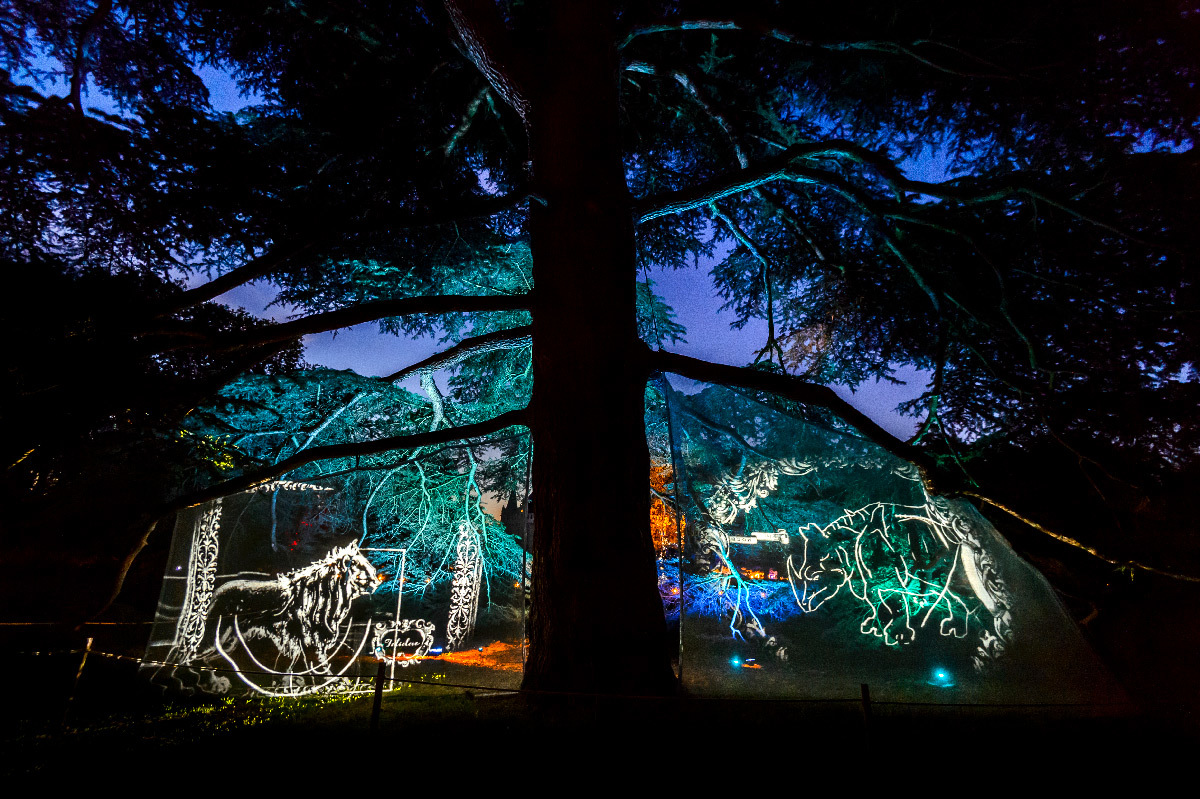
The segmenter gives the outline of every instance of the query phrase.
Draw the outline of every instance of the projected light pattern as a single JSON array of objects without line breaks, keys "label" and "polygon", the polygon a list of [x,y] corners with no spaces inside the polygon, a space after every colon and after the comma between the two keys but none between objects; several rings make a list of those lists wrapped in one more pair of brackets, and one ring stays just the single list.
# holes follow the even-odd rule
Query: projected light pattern
[{"label": "projected light pattern", "polygon": [[728,474],[714,489],[707,504],[708,512],[718,525],[727,525],[734,521],[738,515],[754,509],[760,499],[767,497],[778,488],[779,475],[800,476],[810,474],[815,470],[810,464],[788,459],[776,461],[764,461],[746,466],[741,475]]},{"label": "projected light pattern", "polygon": [[[692,611],[708,615],[719,615],[727,619],[730,632],[734,638],[744,642],[753,640],[774,651],[777,658],[787,659],[787,652],[774,635],[769,634],[762,620],[763,614],[775,617],[789,615],[785,613],[776,614],[780,596],[786,589],[786,583],[773,585],[748,578],[738,566],[731,554],[730,536],[718,526],[708,526],[699,544],[700,560],[714,565],[703,573],[685,577],[684,602]],[[747,499],[751,502],[768,495],[754,488]]]},{"label": "projected light pattern", "polygon": [[433,623],[422,619],[406,619],[389,623],[376,623],[372,646],[372,650],[377,660],[388,662],[391,665],[406,668],[419,662],[421,658],[428,656],[433,646],[435,627]]},{"label": "projected light pattern", "polygon": [[[867,608],[859,628],[862,633],[878,637],[888,646],[910,643],[933,617],[941,635],[967,637],[971,617],[981,608],[978,601],[967,602],[951,588],[959,572],[960,548],[943,546],[926,530],[911,524],[931,521],[927,515],[917,516],[923,509],[875,503],[849,512],[824,527],[813,524],[799,531],[803,542],[801,556],[788,558],[788,574],[798,606],[808,613],[844,594]],[[948,568],[944,558],[952,558]]]},{"label": "projected light pattern", "polygon": [[[972,664],[979,670],[1001,655],[1012,637],[1011,597],[994,560],[966,520],[953,512],[948,501],[926,495],[914,467],[903,463],[885,471],[889,478],[901,480],[926,500],[920,505],[874,502],[844,512],[830,522],[802,524],[791,537],[785,532],[738,535],[726,531],[741,518],[749,525],[749,513],[779,489],[780,476],[819,476],[825,464],[818,459],[745,462],[744,457],[736,473],[727,473],[714,483],[703,509],[709,522],[697,538],[693,572],[684,580],[684,602],[691,612],[728,618],[731,637],[741,641],[757,638],[786,658],[786,649],[767,631],[764,620],[779,621],[797,612],[814,613],[828,604],[861,608],[857,631],[890,647],[911,644],[923,630],[934,629],[942,636],[964,639],[976,635]],[[763,580],[738,560],[735,544],[746,548],[767,541],[780,543],[787,549],[785,583]],[[790,593],[791,612],[781,606],[781,598]],[[833,463],[835,469],[851,464]]]},{"label": "projected light pattern", "polygon": [[479,595],[483,566],[480,549],[474,529],[464,521],[460,526],[457,553],[452,584],[449,620],[447,624],[447,651],[458,649],[474,630],[479,604]]},{"label": "projected light pattern", "polygon": [[776,658],[787,659],[787,650],[777,636],[769,633],[763,620],[780,621],[798,613],[787,582],[766,582],[746,579],[740,575],[726,574],[719,571],[704,575],[684,575],[683,603],[691,613],[728,619],[728,628],[733,638],[746,643],[759,643],[774,651]]},{"label": "projected light pattern", "polygon": [[[357,601],[370,596],[383,579],[356,542],[332,547],[308,563],[272,574],[236,568],[248,558],[282,558],[266,541],[274,518],[288,517],[293,524],[303,524],[329,488],[297,482],[268,483],[181,514],[170,559],[179,565],[170,568],[146,660],[153,682],[180,690],[224,694],[237,686],[265,696],[296,696],[359,690],[358,660],[370,635],[369,608]],[[287,510],[262,495],[277,491],[289,492]],[[178,595],[171,583],[182,579],[182,603],[176,606],[167,598]],[[182,569],[186,561],[186,577],[173,575]]]},{"label": "projected light pattern", "polygon": [[[351,611],[355,600],[373,593],[380,580],[374,567],[354,543],[334,549],[306,566],[276,575],[248,573],[226,580],[213,590],[208,567],[214,563],[222,504],[218,500],[199,515],[192,549],[184,613],[179,614],[174,641],[153,677],[157,683],[222,695],[232,690],[231,676],[253,692],[268,696],[295,696],[356,690],[357,680],[344,679],[362,652],[371,628],[355,620]],[[183,678],[188,673],[197,679],[193,687],[185,684]],[[152,638],[149,651],[157,646]]]},{"label": "projected light pattern", "polygon": [[218,535],[223,504],[218,499],[206,509],[196,521],[191,548],[192,556],[189,561],[185,597],[172,647],[172,660],[187,663],[195,658],[205,638],[209,607],[215,585],[219,548]]},{"label": "projected light pattern", "polygon": [[[354,542],[301,569],[269,579],[239,579],[226,582],[213,594],[210,616],[215,651],[229,663],[237,677],[256,692],[272,696],[298,696],[314,693],[330,686],[346,672],[363,649],[369,631],[365,628],[353,654],[339,670],[334,671],[333,658],[348,643],[354,623],[350,613],[352,600],[372,593],[378,584],[377,572]],[[252,641],[265,642],[259,649],[271,654],[273,666],[264,663],[261,654],[256,654]]]}]

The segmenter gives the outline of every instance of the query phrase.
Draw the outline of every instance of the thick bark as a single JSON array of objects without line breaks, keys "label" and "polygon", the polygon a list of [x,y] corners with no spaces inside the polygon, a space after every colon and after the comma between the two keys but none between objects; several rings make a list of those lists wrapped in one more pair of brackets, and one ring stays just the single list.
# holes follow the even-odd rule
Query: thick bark
[{"label": "thick bark", "polygon": [[535,191],[546,201],[531,210],[531,241],[536,294],[533,312],[533,491],[535,520],[532,616],[525,688],[643,694],[672,691],[673,683],[649,526],[649,460],[643,425],[644,372],[636,330],[633,219],[621,158],[618,123],[618,65],[610,11],[603,3],[552,3],[538,91],[534,94],[529,122]]}]

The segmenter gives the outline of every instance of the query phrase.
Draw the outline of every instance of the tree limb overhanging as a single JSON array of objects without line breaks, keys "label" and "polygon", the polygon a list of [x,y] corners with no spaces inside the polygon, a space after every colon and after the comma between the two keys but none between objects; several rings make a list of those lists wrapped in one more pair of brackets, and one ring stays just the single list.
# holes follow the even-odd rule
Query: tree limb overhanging
[{"label": "tree limb overhanging", "polygon": [[[886,158],[846,140],[836,139],[816,142],[801,142],[788,147],[778,154],[749,167],[735,170],[717,176],[699,185],[639,199],[634,206],[635,219],[640,223],[698,208],[729,196],[746,192],[770,182],[787,178],[795,160],[823,156],[869,153],[890,165],[899,173],[898,169]],[[928,184],[910,180],[911,185],[925,188],[938,187],[943,184]]]},{"label": "tree limb overhanging", "polygon": [[316,461],[365,456],[393,450],[418,448],[485,436],[512,426],[527,424],[528,412],[525,408],[506,412],[486,421],[414,434],[395,436],[370,441],[333,444],[316,447],[295,454],[275,464],[176,499],[159,509],[159,516],[252,488],[276,478],[302,466]]},{"label": "tree limb overhanging", "polygon": [[770,280],[771,264],[765,253],[742,229],[732,217],[726,213],[714,202],[708,206],[711,216],[723,223],[741,245],[746,248],[760,265],[760,278],[764,287],[766,302],[765,314],[768,327],[767,343],[757,354],[758,359],[773,350],[778,356],[781,368],[783,365],[784,353],[776,337],[774,314],[773,292]]},{"label": "tree limb overhanging", "polygon": [[484,436],[509,427],[527,424],[527,409],[518,409],[482,422],[421,433],[391,437],[370,441],[327,445],[300,452],[275,464],[181,497],[165,504],[138,522],[143,532],[122,561],[111,593],[98,611],[90,619],[96,619],[109,608],[120,594],[132,563],[147,544],[150,536],[162,519],[183,509],[246,490],[282,476],[296,468],[316,461],[355,457],[400,449],[412,449]]},{"label": "tree limb overhanging", "polygon": [[723,365],[664,351],[651,351],[647,348],[643,353],[648,370],[674,373],[691,379],[770,392],[789,399],[829,409],[873,442],[891,454],[915,464],[922,472],[927,486],[941,493],[961,493],[960,481],[940,468],[928,455],[889,433],[852,405],[836,395],[829,387],[804,381],[789,375],[743,367]]},{"label": "tree limb overhanging", "polygon": [[[242,332],[213,336],[203,341],[208,352],[228,352],[269,345],[284,344],[306,335],[344,328],[367,322],[393,317],[424,314],[438,314],[459,312],[470,313],[501,311],[528,310],[533,300],[529,294],[515,295],[437,295],[373,301],[308,316],[286,322]],[[153,349],[159,352],[197,345],[196,336],[187,335],[180,341],[169,341],[163,346],[158,346]],[[154,337],[148,337],[148,343],[154,343]]]},{"label": "tree limb overhanging", "polygon": [[412,374],[430,372],[451,367],[470,357],[495,351],[514,349],[528,345],[531,341],[532,326],[519,326],[465,339],[452,347],[382,378],[389,382],[396,382]]},{"label": "tree limb overhanging", "polygon": [[1141,570],[1180,581],[1200,583],[1200,576],[1196,576],[1152,566],[1137,560],[1123,560],[1109,556],[1073,538],[1054,532],[1001,502],[973,491],[962,491],[964,495],[978,500],[1008,514],[1022,523],[1062,543],[1085,552],[1102,561],[1124,568]]},{"label": "tree limb overhanging", "polygon": [[[997,65],[953,45],[928,39],[919,39],[906,43],[885,40],[827,41],[802,37],[786,28],[755,18],[730,16],[723,18],[704,18],[661,20],[632,25],[618,46],[623,49],[639,37],[659,33],[698,31],[723,32],[742,32],[782,42],[793,46],[837,52],[865,51],[902,56],[940,72],[960,77],[999,80],[1011,80],[1018,76]],[[965,59],[990,68],[988,72],[956,68],[936,61],[917,52],[916,47],[937,47],[954,53]]]},{"label": "tree limb overhanging", "polygon": [[532,70],[523,54],[518,50],[495,3],[490,0],[444,0],[444,6],[457,33],[466,49],[466,56],[479,70],[492,88],[514,109],[524,122],[528,124],[531,105]]},{"label": "tree limb overhanging", "polygon": [[[338,237],[314,235],[281,242],[273,245],[260,255],[222,275],[173,297],[152,309],[155,316],[166,316],[210,300],[236,287],[255,281],[284,270],[302,256],[313,256],[320,247],[336,243]],[[460,203],[430,209],[403,217],[394,217],[350,224],[344,229],[343,233],[368,233],[382,226],[388,229],[424,227],[492,216],[515,208],[533,195],[527,189],[508,194],[491,196],[473,196]]]},{"label": "tree limb overhanging", "polygon": [[798,179],[831,184],[832,178],[847,186],[833,173],[794,166],[795,160],[826,156],[841,156],[875,171],[881,180],[891,188],[898,200],[903,200],[906,193],[969,205],[990,202],[1022,196],[1047,204],[1082,221],[1134,242],[1148,246],[1158,246],[1112,224],[1085,213],[1069,202],[1055,197],[1037,187],[1010,181],[997,184],[971,186],[961,179],[935,183],[911,179],[887,156],[850,141],[836,140],[797,143],[753,166],[728,172],[698,185],[640,199],[634,203],[635,220],[639,223],[699,208],[726,197],[750,191],[764,184],[780,180]]},{"label": "tree limb overhanging", "polygon": [[72,71],[69,83],[69,101],[79,116],[83,117],[82,94],[88,76],[87,51],[90,40],[111,13],[113,4],[112,0],[101,0],[89,16],[81,23],[72,60]]},{"label": "tree limb overhanging", "polygon": [[260,279],[278,271],[295,258],[308,254],[318,245],[314,238],[280,242],[272,246],[262,254],[220,276],[168,299],[153,309],[153,314],[158,317],[166,316],[213,299],[238,286]]},{"label": "tree limb overhanging", "polygon": [[458,123],[451,132],[442,148],[442,158],[449,158],[460,140],[469,129],[480,107],[488,97],[489,87],[485,85],[474,97],[468,105]]},{"label": "tree limb overhanging", "polygon": [[749,159],[736,136],[732,125],[725,115],[718,110],[712,100],[699,88],[696,76],[685,69],[664,67],[646,62],[634,61],[625,65],[626,71],[635,72],[674,79],[679,85],[720,129],[728,141],[741,168],[748,168]]}]

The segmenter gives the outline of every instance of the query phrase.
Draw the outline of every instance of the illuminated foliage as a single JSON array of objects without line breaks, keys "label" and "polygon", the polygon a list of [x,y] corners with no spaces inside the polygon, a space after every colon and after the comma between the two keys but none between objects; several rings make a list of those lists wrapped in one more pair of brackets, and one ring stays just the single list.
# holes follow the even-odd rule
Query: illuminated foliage
[{"label": "illuminated foliage", "polygon": [[[406,549],[404,594],[420,606],[444,596],[454,578],[457,547],[465,529],[480,557],[482,606],[491,607],[493,589],[507,597],[513,593],[512,583],[521,579],[521,546],[484,506],[490,492],[506,499],[517,476],[523,481],[528,452],[527,437],[516,435],[456,446],[356,458],[314,461],[289,476],[340,487],[333,500],[321,504],[318,516],[308,520],[310,534],[322,534],[331,541],[353,536],[366,548]],[[284,377],[245,377],[223,388],[219,402],[188,416],[197,436],[221,444],[221,457],[247,468],[255,464],[276,463],[307,449],[334,442],[369,440],[429,428],[437,413],[430,399],[347,372],[315,370]],[[400,553],[374,557],[394,579],[400,574]],[[283,551],[290,543],[271,529],[272,547]],[[377,593],[394,595],[399,582],[392,578]],[[465,414],[478,412],[468,405],[457,410]],[[508,455],[497,459],[495,447]]]}]

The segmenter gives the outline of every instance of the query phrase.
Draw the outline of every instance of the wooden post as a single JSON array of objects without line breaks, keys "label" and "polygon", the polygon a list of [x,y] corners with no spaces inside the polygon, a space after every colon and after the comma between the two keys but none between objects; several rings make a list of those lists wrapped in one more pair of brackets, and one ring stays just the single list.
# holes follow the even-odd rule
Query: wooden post
[{"label": "wooden post", "polygon": [[79,682],[88,658],[94,639],[89,637],[86,642],[78,669],[73,682],[71,690],[68,696],[62,722],[62,727],[66,729],[74,697],[78,687]]},{"label": "wooden post", "polygon": [[861,698],[861,706],[864,728],[864,737],[869,751],[871,747],[872,729],[872,718],[871,701],[869,687],[867,683],[860,684]]},{"label": "wooden post", "polygon": [[375,733],[378,731],[382,700],[385,666],[385,661],[379,661],[375,682],[375,686],[372,711],[370,721],[370,732]]}]

